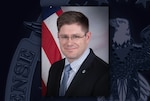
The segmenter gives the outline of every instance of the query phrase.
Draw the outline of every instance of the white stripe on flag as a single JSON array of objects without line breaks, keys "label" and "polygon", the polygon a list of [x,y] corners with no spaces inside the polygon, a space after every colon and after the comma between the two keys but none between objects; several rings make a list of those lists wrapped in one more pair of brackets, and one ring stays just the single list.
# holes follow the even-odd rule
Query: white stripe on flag
[{"label": "white stripe on flag", "polygon": [[43,48],[41,49],[42,51],[42,78],[44,82],[45,85],[47,85],[48,75],[51,64],[45,53]]},{"label": "white stripe on flag", "polygon": [[[60,50],[59,42],[58,38],[58,34],[56,22],[58,17],[59,16],[55,13],[53,14],[46,19],[44,21],[45,24],[49,30],[51,32],[54,39],[57,45],[57,46],[59,49]],[[64,57],[64,56],[61,51],[60,52],[63,59]]]}]

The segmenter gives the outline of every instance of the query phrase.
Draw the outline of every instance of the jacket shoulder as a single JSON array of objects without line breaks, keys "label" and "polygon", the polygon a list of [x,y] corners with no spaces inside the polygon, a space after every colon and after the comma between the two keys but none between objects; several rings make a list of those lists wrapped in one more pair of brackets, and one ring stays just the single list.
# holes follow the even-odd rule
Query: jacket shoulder
[{"label": "jacket shoulder", "polygon": [[62,60],[59,60],[53,63],[52,66],[56,66],[63,65],[65,63],[65,59],[60,59]]},{"label": "jacket shoulder", "polygon": [[108,65],[109,67],[108,63],[107,63],[99,57],[91,50],[90,55],[89,57],[93,59],[90,61],[93,61],[93,63],[96,67],[100,67],[108,69]]}]

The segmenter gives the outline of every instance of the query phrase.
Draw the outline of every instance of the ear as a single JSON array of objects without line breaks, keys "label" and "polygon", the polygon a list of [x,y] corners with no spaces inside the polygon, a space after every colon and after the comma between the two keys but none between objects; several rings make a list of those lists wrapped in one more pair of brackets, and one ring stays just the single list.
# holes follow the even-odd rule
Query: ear
[{"label": "ear", "polygon": [[86,39],[89,40],[91,39],[91,32],[87,32],[86,35]]},{"label": "ear", "polygon": [[91,32],[87,32],[86,35],[89,40],[91,37]]}]

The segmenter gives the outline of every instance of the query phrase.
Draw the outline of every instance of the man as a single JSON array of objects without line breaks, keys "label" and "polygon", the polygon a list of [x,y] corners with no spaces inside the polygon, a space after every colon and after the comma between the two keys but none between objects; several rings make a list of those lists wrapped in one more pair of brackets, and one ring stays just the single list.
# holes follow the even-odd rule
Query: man
[{"label": "man", "polygon": [[[89,22],[87,17],[81,13],[76,11],[68,11],[59,16],[58,20],[57,18],[58,35],[60,46],[61,52],[65,55],[65,59],[63,59],[53,64],[52,65],[50,69],[49,74],[47,86],[47,92],[46,96],[108,96],[109,94],[109,71],[108,64],[103,61],[103,60],[96,56],[92,50],[88,48],[88,46],[91,36],[91,32],[89,32]],[[67,74],[68,78],[66,83],[64,83],[64,76],[65,78]],[[66,72],[66,68],[70,68],[70,71]],[[70,66],[67,65],[69,64]]]}]

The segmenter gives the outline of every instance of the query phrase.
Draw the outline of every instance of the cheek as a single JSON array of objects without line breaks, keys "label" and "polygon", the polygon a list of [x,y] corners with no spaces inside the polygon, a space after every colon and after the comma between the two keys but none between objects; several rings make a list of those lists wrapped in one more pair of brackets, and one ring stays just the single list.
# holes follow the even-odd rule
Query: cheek
[{"label": "cheek", "polygon": [[89,41],[85,39],[84,42],[83,40],[81,44],[85,46],[88,46],[86,45],[90,42]]},{"label": "cheek", "polygon": [[64,46],[63,43],[59,43],[60,48],[62,51]]},{"label": "cheek", "polygon": [[87,48],[87,43],[83,41],[84,42],[81,42],[78,44],[80,48],[81,51],[85,50],[86,46]]},{"label": "cheek", "polygon": [[59,43],[62,48],[65,44],[66,43],[60,42]]}]

